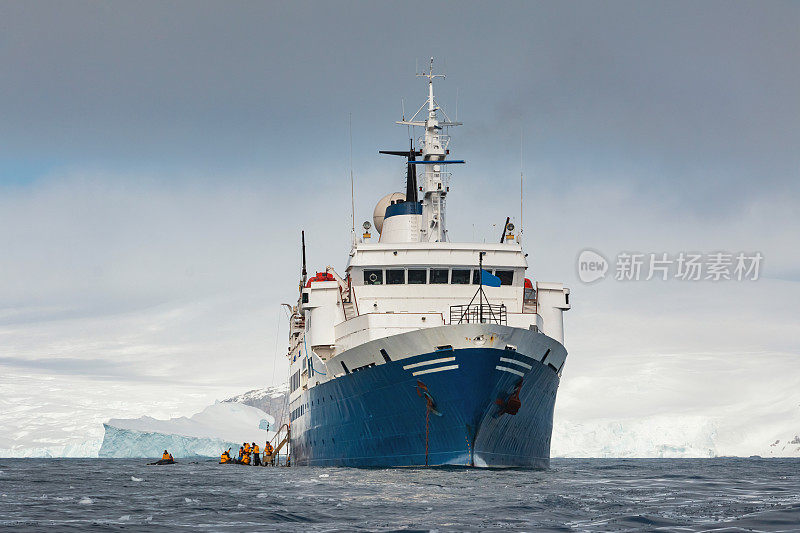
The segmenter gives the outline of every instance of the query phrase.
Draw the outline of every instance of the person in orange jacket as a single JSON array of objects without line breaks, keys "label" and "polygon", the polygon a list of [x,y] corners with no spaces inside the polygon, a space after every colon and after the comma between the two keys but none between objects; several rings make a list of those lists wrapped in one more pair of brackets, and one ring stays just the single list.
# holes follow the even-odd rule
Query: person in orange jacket
[{"label": "person in orange jacket", "polygon": [[224,451],[221,455],[220,460],[220,464],[230,463],[232,459],[230,455],[230,447],[228,450]]},{"label": "person in orange jacket", "polygon": [[269,463],[274,466],[274,458],[272,457],[274,449],[271,443],[267,442],[265,446],[265,460],[270,462]]},{"label": "person in orange jacket", "polygon": [[253,459],[253,465],[256,466],[261,466],[260,451],[260,449],[258,445],[254,442],[252,443]]}]

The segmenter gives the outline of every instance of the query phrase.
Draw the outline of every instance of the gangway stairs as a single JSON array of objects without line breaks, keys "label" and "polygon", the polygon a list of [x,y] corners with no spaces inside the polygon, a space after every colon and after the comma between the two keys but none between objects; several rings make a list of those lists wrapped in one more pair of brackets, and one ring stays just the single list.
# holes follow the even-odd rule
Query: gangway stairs
[{"label": "gangway stairs", "polygon": [[[290,445],[290,438],[291,432],[290,425],[285,423],[277,431],[271,442],[273,446],[272,454],[264,453],[264,460],[262,463],[263,466],[291,466]],[[285,448],[283,465],[281,463],[281,456],[280,451]]]}]

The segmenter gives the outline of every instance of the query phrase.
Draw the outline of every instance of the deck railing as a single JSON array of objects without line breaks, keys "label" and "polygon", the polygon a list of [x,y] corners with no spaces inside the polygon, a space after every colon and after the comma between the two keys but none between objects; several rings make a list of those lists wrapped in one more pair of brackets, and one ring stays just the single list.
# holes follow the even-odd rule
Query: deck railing
[{"label": "deck railing", "polygon": [[450,307],[450,324],[475,323],[490,323],[503,325],[507,325],[507,310],[504,304],[472,304],[468,305],[456,305]]}]

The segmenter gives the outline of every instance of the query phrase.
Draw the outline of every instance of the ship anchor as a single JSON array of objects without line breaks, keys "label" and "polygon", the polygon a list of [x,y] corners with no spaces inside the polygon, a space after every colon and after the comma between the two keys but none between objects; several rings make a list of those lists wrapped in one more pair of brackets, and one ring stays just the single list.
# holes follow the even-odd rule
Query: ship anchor
[{"label": "ship anchor", "polygon": [[520,391],[524,380],[520,380],[515,387],[511,394],[504,401],[502,398],[498,398],[495,402],[501,408],[497,416],[504,414],[516,415],[521,406],[521,402],[519,398]]}]

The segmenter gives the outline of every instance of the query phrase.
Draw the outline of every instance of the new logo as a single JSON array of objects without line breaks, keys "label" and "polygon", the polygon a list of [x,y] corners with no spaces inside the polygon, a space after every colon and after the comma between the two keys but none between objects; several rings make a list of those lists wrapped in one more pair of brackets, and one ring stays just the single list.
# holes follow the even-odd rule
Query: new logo
[{"label": "new logo", "polygon": [[578,261],[578,275],[580,280],[585,283],[591,283],[603,278],[607,272],[609,267],[608,262],[604,257],[597,252],[588,249],[583,251],[579,254]]}]

